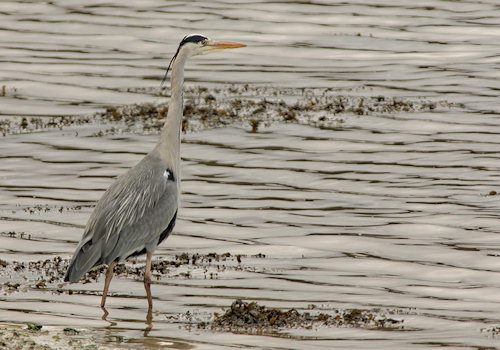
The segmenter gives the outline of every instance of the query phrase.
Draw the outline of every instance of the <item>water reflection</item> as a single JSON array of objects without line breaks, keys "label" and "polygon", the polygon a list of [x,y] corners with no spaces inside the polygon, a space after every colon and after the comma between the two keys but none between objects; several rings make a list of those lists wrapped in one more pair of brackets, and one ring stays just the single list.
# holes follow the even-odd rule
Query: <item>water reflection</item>
[{"label": "water reflection", "polygon": [[[485,339],[477,329],[498,321],[495,311],[498,305],[496,276],[500,270],[496,257],[496,238],[498,231],[494,212],[496,196],[488,194],[499,182],[497,166],[478,166],[483,160],[483,143],[469,140],[441,143],[430,141],[445,133],[442,121],[447,115],[407,115],[405,119],[428,128],[429,133],[406,131],[393,120],[391,127],[408,140],[418,137],[419,142],[381,142],[387,138],[385,117],[347,118],[347,128],[337,132],[296,125],[276,125],[256,135],[241,129],[227,128],[186,135],[182,151],[184,157],[182,210],[176,233],[157,253],[157,257],[170,257],[177,252],[242,254],[240,260],[179,267],[174,274],[154,282],[155,303],[153,310],[147,310],[142,280],[117,276],[111,286],[108,309],[95,318],[95,311],[103,282],[74,285],[78,293],[61,298],[39,290],[30,292],[27,301],[23,293],[8,295],[0,303],[5,319],[23,319],[18,310],[36,310],[53,324],[95,327],[95,319],[102,317],[107,327],[137,340],[138,333],[154,338],[177,334],[186,340],[197,342],[208,334],[171,329],[179,324],[189,325],[206,319],[236,298],[252,298],[270,306],[306,308],[312,303],[324,310],[346,307],[375,307],[398,308],[408,329],[419,335],[404,335],[407,343],[431,336],[436,328],[456,339]],[[44,176],[37,176],[39,162],[31,159],[31,172],[20,174],[16,167],[2,168],[4,186],[23,181],[25,193],[4,192],[2,230],[30,232],[31,238],[0,236],[2,242],[1,259],[12,260],[24,256],[26,260],[55,255],[70,256],[92,208],[78,204],[97,200],[112,179],[109,174],[117,175],[140,159],[143,155],[123,151],[151,148],[157,137],[133,135],[127,139],[109,137],[108,141],[86,150],[86,128],[81,126],[77,138],[63,131],[8,136],[0,148],[11,153],[19,139],[31,139],[41,154],[51,149],[50,142],[71,144],[84,152],[87,163],[43,163]],[[51,192],[59,186],[67,189],[65,201],[43,199],[48,182]],[[459,336],[452,330],[463,322],[479,323]],[[319,333],[328,339],[347,330],[325,329]],[[71,200],[75,209],[60,211],[50,203],[63,204]],[[383,335],[389,347],[398,343],[395,336]],[[453,133],[469,129],[469,123],[456,124]],[[62,147],[58,151],[63,159],[75,150]],[[112,155],[112,149],[119,150],[114,163],[102,162]],[[41,212],[26,210],[33,203],[43,204]],[[16,151],[27,170],[30,164],[22,152]],[[70,174],[55,183],[51,176],[58,173]],[[310,339],[309,333],[298,331],[295,339]],[[223,344],[231,338],[220,337],[211,344]],[[192,312],[191,318],[172,320],[187,312]],[[348,336],[361,341],[363,331]],[[492,125],[483,125],[485,132],[492,132]],[[9,306],[13,301],[21,307],[14,310]],[[79,187],[79,191],[71,192],[69,184]],[[46,300],[51,306],[40,310]],[[138,260],[138,269],[143,269],[143,262]],[[80,174],[95,174],[83,179]]]},{"label": "water reflection", "polygon": [[[455,102],[470,103],[482,111],[499,111],[494,101],[498,88],[495,70],[496,47],[490,39],[496,34],[495,6],[493,2],[472,1],[461,3],[458,10],[446,1],[430,0],[430,6],[412,6],[402,3],[386,6],[378,2],[313,4],[309,3],[258,3],[258,10],[255,3],[183,3],[167,5],[162,2],[139,3],[91,4],[76,1],[70,9],[65,2],[55,1],[42,5],[36,3],[3,1],[1,16],[5,35],[0,44],[5,57],[0,72],[6,93],[2,100],[2,115],[73,115],[93,111],[106,105],[153,101],[158,99],[145,91],[129,90],[141,87],[158,86],[169,58],[173,53],[178,42],[187,32],[200,32],[225,40],[236,39],[249,45],[243,54],[222,53],[212,57],[204,57],[189,65],[187,82],[229,83],[253,83],[294,87],[326,87],[352,89],[368,86],[377,94],[425,96],[442,95]],[[221,63],[231,56],[232,68]]]},{"label": "water reflection", "polygon": [[[452,2],[431,0],[425,5],[340,2],[331,4],[297,3],[195,3],[167,4],[153,1],[115,4],[0,2],[3,36],[0,43],[4,57],[0,72],[6,87],[0,113],[5,116],[85,114],[107,105],[160,100],[149,87],[158,85],[176,43],[187,32],[202,32],[217,38],[249,43],[244,56],[227,53],[194,61],[188,68],[187,84],[200,83],[213,89],[220,82],[251,83],[297,88],[326,86],[352,95],[427,97],[461,104],[445,110],[342,116],[343,123],[331,131],[287,124],[252,132],[231,128],[186,135],[183,147],[183,203],[176,232],[156,255],[170,258],[182,252],[205,254],[210,252],[240,254],[241,261],[198,268],[191,265],[155,282],[155,310],[146,310],[142,282],[126,276],[115,279],[107,311],[97,309],[102,282],[77,285],[72,295],[39,288],[5,292],[0,299],[1,321],[23,322],[30,321],[85,328],[108,327],[107,337],[123,337],[128,343],[180,348],[213,348],[267,344],[272,348],[302,347],[306,348],[367,347],[376,338],[380,347],[392,349],[439,346],[495,347],[497,343],[479,330],[499,323],[498,196],[500,166],[497,135],[500,131],[498,112],[497,46],[491,39],[497,34],[496,3],[486,1]],[[81,125],[65,129],[4,137],[0,143],[0,259],[29,261],[71,255],[96,200],[118,174],[136,163],[156,140],[156,136],[90,137],[99,127]],[[361,329],[292,330],[274,338],[189,331],[185,326],[210,317],[237,298],[257,299],[268,306],[306,309],[312,304],[325,311],[346,307],[397,308],[410,331],[385,332]],[[21,274],[0,275],[0,283],[23,280]],[[191,320],[175,319],[190,310],[196,313]],[[233,68],[220,64],[230,55]]]}]

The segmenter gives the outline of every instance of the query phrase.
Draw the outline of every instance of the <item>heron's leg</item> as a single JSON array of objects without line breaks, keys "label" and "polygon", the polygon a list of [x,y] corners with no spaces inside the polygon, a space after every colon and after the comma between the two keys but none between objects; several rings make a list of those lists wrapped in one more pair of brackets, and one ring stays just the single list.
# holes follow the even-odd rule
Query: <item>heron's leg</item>
[{"label": "heron's leg", "polygon": [[101,301],[101,308],[104,308],[109,287],[111,280],[113,276],[115,264],[117,263],[114,261],[110,263],[106,272],[105,282]]},{"label": "heron's leg", "polygon": [[151,263],[152,253],[148,252],[147,251],[146,259],[146,263],[144,275],[144,284],[148,300],[148,308],[152,310],[152,305],[151,284]]}]

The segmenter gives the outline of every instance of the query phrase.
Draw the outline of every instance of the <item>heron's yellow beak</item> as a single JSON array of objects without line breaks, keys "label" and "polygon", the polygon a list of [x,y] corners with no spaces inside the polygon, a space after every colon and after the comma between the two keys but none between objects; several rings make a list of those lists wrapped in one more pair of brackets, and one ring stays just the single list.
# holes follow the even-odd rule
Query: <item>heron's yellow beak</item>
[{"label": "heron's yellow beak", "polygon": [[230,42],[218,41],[220,42],[214,42],[212,45],[217,49],[221,49],[238,48],[247,46],[245,44]]}]

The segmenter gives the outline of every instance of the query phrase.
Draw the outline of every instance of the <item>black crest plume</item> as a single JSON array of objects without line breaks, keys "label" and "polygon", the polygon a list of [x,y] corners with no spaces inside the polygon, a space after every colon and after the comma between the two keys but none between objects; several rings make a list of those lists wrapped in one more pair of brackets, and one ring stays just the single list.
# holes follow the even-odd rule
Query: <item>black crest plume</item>
[{"label": "black crest plume", "polygon": [[161,89],[163,87],[164,83],[167,79],[168,73],[180,50],[182,46],[189,42],[193,43],[197,43],[206,40],[208,40],[208,38],[202,35],[196,34],[192,35],[188,35],[184,37],[180,43],[178,48],[175,54],[172,58],[168,66],[165,74],[160,85]]},{"label": "black crest plume", "polygon": [[180,50],[182,45],[179,45],[179,46],[175,54],[172,58],[168,66],[164,76],[160,85],[160,88],[162,88],[167,78],[168,74],[169,71]]}]

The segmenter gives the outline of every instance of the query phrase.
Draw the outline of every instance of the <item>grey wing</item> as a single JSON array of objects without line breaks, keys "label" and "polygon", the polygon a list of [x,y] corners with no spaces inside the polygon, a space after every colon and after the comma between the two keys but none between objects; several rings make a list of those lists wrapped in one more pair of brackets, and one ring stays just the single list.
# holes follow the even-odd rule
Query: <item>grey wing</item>
[{"label": "grey wing", "polygon": [[105,193],[98,203],[88,222],[83,236],[78,246],[71,262],[65,279],[71,281],[77,280],[92,267],[103,263],[107,264],[118,259],[124,259],[136,252],[144,250],[152,251],[159,244],[160,236],[168,227],[173,228],[178,205],[178,185],[177,174],[173,174],[158,157],[149,154],[137,165],[119,178]]},{"label": "grey wing", "polygon": [[[125,259],[130,256],[143,252],[145,250],[150,252],[154,251],[156,247],[165,237],[161,237],[163,232],[168,228],[171,230],[176,217],[178,197],[177,192],[177,187],[175,181],[169,181],[163,192],[163,194],[143,212],[142,208],[139,210],[141,215],[137,216],[134,221],[127,224],[120,228],[117,235],[112,233],[106,241],[103,253],[103,262],[107,264],[116,259],[121,260]],[[171,232],[166,232],[167,235]]]}]

